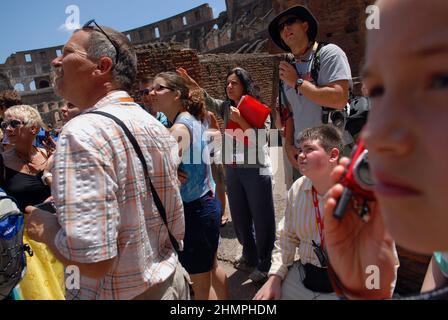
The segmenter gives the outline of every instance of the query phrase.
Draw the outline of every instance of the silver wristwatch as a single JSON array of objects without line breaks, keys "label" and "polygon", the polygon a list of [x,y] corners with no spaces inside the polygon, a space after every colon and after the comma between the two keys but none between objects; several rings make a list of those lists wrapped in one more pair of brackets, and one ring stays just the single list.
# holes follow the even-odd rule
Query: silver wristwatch
[{"label": "silver wristwatch", "polygon": [[303,85],[304,81],[304,80],[300,78],[296,80],[295,85],[295,90],[298,94],[299,92],[299,88]]}]

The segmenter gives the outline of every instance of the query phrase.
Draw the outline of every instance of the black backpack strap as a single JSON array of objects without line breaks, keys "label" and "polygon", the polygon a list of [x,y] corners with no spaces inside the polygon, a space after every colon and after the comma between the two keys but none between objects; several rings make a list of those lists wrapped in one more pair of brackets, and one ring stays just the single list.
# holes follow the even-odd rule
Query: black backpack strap
[{"label": "black backpack strap", "polygon": [[1,187],[4,183],[6,179],[6,171],[4,163],[4,159],[2,154],[0,154],[0,185]]},{"label": "black backpack strap", "polygon": [[[318,86],[319,73],[321,68],[321,49],[330,43],[324,42],[318,42],[318,45],[316,49],[313,54],[313,60],[311,70],[311,77],[313,80],[316,86]],[[329,123],[330,112],[335,110],[333,109],[322,106],[322,123],[327,124]]]},{"label": "black backpack strap", "polygon": [[146,162],[137,141],[127,127],[121,120],[114,116],[108,113],[100,111],[92,111],[87,113],[89,113],[101,115],[111,119],[117,123],[121,127],[133,146],[134,149],[143,167],[146,182],[150,189],[155,203],[157,208],[164,223],[168,231],[169,237],[174,249],[178,252],[179,250],[179,245],[177,241],[170,231],[168,226],[165,209],[154,187],[150,178]]},{"label": "black backpack strap", "polygon": [[318,42],[316,51],[314,51],[313,58],[313,64],[311,67],[311,77],[316,85],[317,87],[317,80],[319,79],[319,75],[321,63],[320,59],[321,53],[321,49],[330,43],[326,42]]},{"label": "black backpack strap", "polygon": [[324,42],[318,42],[318,45],[313,57],[313,62],[311,70],[311,76],[317,87],[318,82],[319,74],[321,66],[321,49],[330,43]]}]

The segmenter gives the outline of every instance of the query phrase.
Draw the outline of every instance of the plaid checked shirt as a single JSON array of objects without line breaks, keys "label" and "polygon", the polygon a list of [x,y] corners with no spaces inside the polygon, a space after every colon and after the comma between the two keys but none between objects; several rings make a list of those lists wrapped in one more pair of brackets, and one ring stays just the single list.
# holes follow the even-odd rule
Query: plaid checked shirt
[{"label": "plaid checked shirt", "polygon": [[[70,260],[82,263],[94,263],[116,257],[114,265],[104,278],[97,280],[80,275],[80,290],[67,290],[67,299],[130,299],[144,292],[151,286],[164,281],[174,272],[178,259],[169,239],[167,230],[157,210],[150,191],[146,187],[142,166],[129,140],[119,126],[109,118],[85,112],[70,121],[62,130],[55,155],[52,192],[58,209],[57,215],[61,228],[55,239],[55,243],[61,254]],[[172,233],[178,241],[183,240],[184,232],[183,206],[178,185],[177,168],[179,161],[177,143],[159,122],[131,100],[125,91],[116,91],[109,94],[87,111],[100,110],[114,115],[123,121],[135,137],[144,154],[151,179],[166,210],[168,223]]]}]

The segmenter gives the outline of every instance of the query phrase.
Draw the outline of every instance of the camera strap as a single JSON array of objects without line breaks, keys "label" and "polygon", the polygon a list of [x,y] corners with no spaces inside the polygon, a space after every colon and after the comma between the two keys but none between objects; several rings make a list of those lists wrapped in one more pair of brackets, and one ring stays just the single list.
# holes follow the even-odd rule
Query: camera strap
[{"label": "camera strap", "polygon": [[324,236],[323,232],[324,230],[324,223],[323,221],[320,213],[319,204],[317,192],[314,187],[312,187],[313,205],[314,205],[316,221],[318,228],[319,233],[321,242],[320,241],[320,246],[322,250],[324,247]]}]

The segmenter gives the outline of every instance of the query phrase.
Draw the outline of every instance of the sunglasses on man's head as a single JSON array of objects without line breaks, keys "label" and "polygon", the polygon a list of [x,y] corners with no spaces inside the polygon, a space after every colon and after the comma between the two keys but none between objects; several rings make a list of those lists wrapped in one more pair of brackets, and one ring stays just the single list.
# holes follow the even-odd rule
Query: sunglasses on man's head
[{"label": "sunglasses on man's head", "polygon": [[0,125],[3,130],[6,130],[8,127],[12,127],[10,128],[15,129],[24,125],[25,125],[25,122],[18,120],[10,120],[8,121],[3,121]]},{"label": "sunglasses on man's head", "polygon": [[[96,30],[102,33],[109,41],[113,46],[114,47],[116,52],[115,63],[116,64],[118,63],[118,59],[120,51],[118,46],[107,34],[96,22],[95,19],[92,19],[85,23],[82,29],[91,29]],[[94,26],[91,25],[94,24]],[[94,28],[96,27],[97,29]]]},{"label": "sunglasses on man's head", "polygon": [[284,27],[286,26],[290,26],[295,23],[297,22],[301,22],[301,20],[297,17],[290,17],[288,18],[282,22],[278,24],[278,29],[280,32],[283,31]]}]

